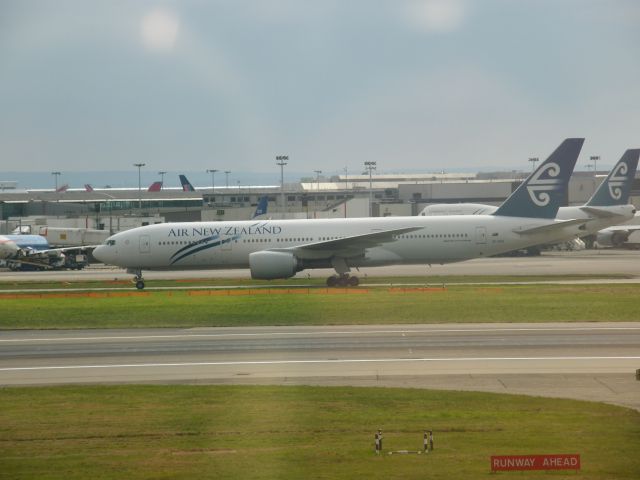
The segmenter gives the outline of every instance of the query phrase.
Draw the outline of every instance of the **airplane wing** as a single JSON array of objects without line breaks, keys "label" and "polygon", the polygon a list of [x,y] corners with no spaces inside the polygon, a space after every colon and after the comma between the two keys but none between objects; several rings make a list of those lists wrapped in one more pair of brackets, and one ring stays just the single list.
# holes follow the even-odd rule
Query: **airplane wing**
[{"label": "airplane wing", "polygon": [[590,219],[574,219],[570,220],[562,221],[557,221],[553,223],[546,225],[529,228],[512,230],[514,231],[512,232],[523,235],[530,234],[547,233],[551,232],[555,230],[559,230],[569,226],[575,225],[579,225],[587,223]]},{"label": "airplane wing", "polygon": [[275,249],[269,249],[272,251],[279,251],[295,253],[296,257],[310,259],[327,258],[335,256],[346,257],[346,258],[361,255],[365,249],[375,247],[395,240],[397,236],[414,231],[422,229],[424,227],[407,227],[396,229],[375,231],[370,233],[317,242],[287,248]]}]

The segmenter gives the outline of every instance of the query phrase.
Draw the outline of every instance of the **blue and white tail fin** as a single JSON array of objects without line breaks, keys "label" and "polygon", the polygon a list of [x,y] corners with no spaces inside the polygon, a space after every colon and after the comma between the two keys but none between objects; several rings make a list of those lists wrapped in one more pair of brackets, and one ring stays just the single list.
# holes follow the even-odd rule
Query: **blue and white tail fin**
[{"label": "blue and white tail fin", "polygon": [[584,138],[570,138],[563,141],[560,145],[505,201],[493,215],[502,216],[540,218],[552,219],[556,217],[559,207],[565,203],[568,189],[568,183],[583,144]]},{"label": "blue and white tail fin", "polygon": [[179,175],[179,177],[182,187],[183,191],[195,191],[195,189],[186,177],[185,175]]},{"label": "blue and white tail fin", "polygon": [[617,163],[586,204],[588,206],[604,206],[627,205],[631,189],[635,176],[640,154],[640,149],[628,149]]},{"label": "blue and white tail fin", "polygon": [[268,198],[267,196],[263,196],[258,199],[260,200],[259,201],[257,207],[252,217],[252,219],[266,214],[267,213],[268,203]]}]

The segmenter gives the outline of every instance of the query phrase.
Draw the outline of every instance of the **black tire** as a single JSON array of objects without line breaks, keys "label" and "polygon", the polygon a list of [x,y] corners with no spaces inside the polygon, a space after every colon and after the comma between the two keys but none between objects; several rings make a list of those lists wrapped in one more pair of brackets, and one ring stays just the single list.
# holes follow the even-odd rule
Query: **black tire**
[{"label": "black tire", "polygon": [[137,280],[136,283],[136,288],[139,290],[143,290],[145,287],[145,282],[142,280]]},{"label": "black tire", "polygon": [[358,286],[359,284],[359,278],[355,276],[352,276],[348,278],[348,285],[354,287]]},{"label": "black tire", "polygon": [[326,283],[328,287],[333,287],[337,286],[338,282],[338,278],[335,276],[331,276],[327,278]]}]

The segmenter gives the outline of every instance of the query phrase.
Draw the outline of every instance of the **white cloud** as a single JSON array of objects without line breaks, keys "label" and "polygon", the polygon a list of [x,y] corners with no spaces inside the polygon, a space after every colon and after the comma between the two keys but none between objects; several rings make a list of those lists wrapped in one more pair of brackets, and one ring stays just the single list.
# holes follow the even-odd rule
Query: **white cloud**
[{"label": "white cloud", "polygon": [[151,50],[165,52],[173,50],[179,33],[179,21],[177,16],[172,12],[162,8],[158,8],[144,15],[141,22],[141,36],[144,45]]},{"label": "white cloud", "polygon": [[461,27],[465,19],[466,13],[466,8],[462,0],[413,0],[406,6],[405,13],[408,23],[415,28],[430,33],[445,33],[457,30]]}]

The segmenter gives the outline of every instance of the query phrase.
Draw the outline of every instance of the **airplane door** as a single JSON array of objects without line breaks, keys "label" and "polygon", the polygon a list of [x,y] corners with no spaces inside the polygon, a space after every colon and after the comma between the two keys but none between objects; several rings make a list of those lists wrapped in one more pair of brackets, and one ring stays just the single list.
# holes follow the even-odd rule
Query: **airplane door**
[{"label": "airplane door", "polygon": [[141,254],[145,254],[150,253],[150,239],[148,235],[141,235],[139,238],[139,251]]},{"label": "airplane door", "polygon": [[487,242],[486,228],[484,227],[476,227],[476,232],[475,230],[476,236],[476,244],[486,244]]}]

